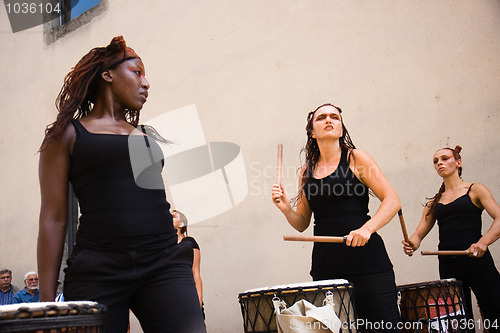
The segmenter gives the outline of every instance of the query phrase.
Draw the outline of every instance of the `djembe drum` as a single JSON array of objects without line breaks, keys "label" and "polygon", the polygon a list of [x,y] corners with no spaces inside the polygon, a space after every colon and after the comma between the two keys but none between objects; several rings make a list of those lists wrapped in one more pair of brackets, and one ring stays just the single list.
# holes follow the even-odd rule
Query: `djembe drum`
[{"label": "djembe drum", "polygon": [[335,314],[339,317],[342,324],[341,331],[350,333],[356,332],[355,325],[355,312],[352,302],[354,286],[346,280],[324,280],[318,281],[276,286],[249,290],[239,294],[239,301],[241,308],[245,333],[259,333],[278,332],[272,299],[277,297],[289,306],[302,299],[304,299],[316,306],[322,306],[327,292],[331,291],[333,293]]},{"label": "djembe drum", "polygon": [[400,309],[401,313],[401,319],[404,327],[403,332],[417,332],[421,331],[449,333],[467,332],[466,328],[462,327],[466,317],[463,294],[462,283],[454,279],[441,280],[397,286],[401,295]]},{"label": "djembe drum", "polygon": [[53,302],[25,303],[5,305],[0,306],[0,332],[47,333],[99,333],[103,332],[104,318],[106,308],[104,305],[88,301],[73,301],[71,302]]}]

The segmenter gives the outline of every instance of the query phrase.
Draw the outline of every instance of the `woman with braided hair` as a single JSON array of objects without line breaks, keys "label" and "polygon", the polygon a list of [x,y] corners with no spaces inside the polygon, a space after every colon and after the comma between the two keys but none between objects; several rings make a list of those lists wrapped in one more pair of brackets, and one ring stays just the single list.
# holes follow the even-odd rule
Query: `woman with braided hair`
[{"label": "woman with braided hair", "polygon": [[[308,114],[306,127],[307,141],[305,147],[305,163],[300,172],[299,190],[294,211],[283,184],[275,184],[272,188],[272,198],[276,206],[285,216],[289,224],[299,232],[307,230],[314,212],[314,236],[346,236],[346,244],[314,243],[310,275],[314,280],[347,279],[355,286],[354,302],[357,315],[366,325],[358,327],[361,332],[370,331],[370,327],[378,327],[380,332],[397,332],[400,319],[397,303],[397,289],[392,265],[383,241],[377,231],[390,222],[400,208],[400,201],[394,190],[374,160],[365,152],[355,147],[344,124],[341,109],[333,104],[323,104]],[[382,202],[373,217],[369,216],[369,190]]]},{"label": "woman with braided hair", "polygon": [[136,315],[144,331],[153,333],[164,332],[206,332],[192,272],[192,249],[178,246],[176,233],[166,197],[161,174],[163,158],[150,158],[162,154],[158,142],[168,142],[151,128],[139,125],[139,113],[147,99],[150,86],[145,76],[145,67],[140,57],[119,37],[114,38],[108,46],[95,48],[85,55],[67,75],[57,100],[58,115],[56,121],[47,127],[45,138],[40,149],[39,173],[41,193],[41,205],[37,251],[41,301],[54,301],[67,227],[68,203],[68,181],[72,186],[80,206],[81,215],[74,248],[67,261],[64,283],[64,296],[66,301],[87,300],[98,302],[107,306],[105,332],[127,332],[129,309]]},{"label": "woman with braided hair", "polygon": [[[437,150],[433,157],[434,168],[444,181],[436,195],[428,200],[424,207],[421,220],[414,233],[407,242],[403,241],[403,250],[408,255],[412,255],[420,246],[423,239],[430,231],[437,220],[439,231],[439,250],[465,250],[469,251],[469,256],[439,256],[439,273],[441,279],[452,278],[462,281],[465,297],[465,304],[468,315],[472,318],[471,289],[474,293],[484,317],[490,327],[490,332],[498,331],[500,316],[500,275],[495,265],[488,247],[500,238],[500,207],[486,186],[479,183],[470,183],[462,180],[462,160],[460,154],[462,148],[458,145],[454,148],[444,148]],[[481,217],[483,209],[495,220],[486,233],[482,235],[482,222]],[[493,326],[496,319],[496,330]]]}]

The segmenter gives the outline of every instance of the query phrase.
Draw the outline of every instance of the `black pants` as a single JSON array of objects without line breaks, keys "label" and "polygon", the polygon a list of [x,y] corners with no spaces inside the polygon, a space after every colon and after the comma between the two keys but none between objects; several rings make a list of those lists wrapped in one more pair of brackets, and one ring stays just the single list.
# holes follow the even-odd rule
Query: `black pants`
[{"label": "black pants", "polygon": [[69,266],[65,269],[64,294],[65,300],[85,300],[94,301],[107,306],[105,333],[126,333],[129,320],[129,309],[131,309],[139,321],[145,333],[197,333],[206,331],[192,273],[193,250],[190,244],[184,242],[164,250],[137,252],[110,252],[90,250],[76,247],[67,262]]},{"label": "black pants", "polygon": [[355,287],[354,291],[355,307],[358,317],[366,321],[365,327],[359,327],[360,331],[393,332],[402,332],[398,327],[400,320],[400,316],[397,301],[397,295],[398,291],[395,282],[395,277],[392,269],[385,272],[375,274],[351,276],[347,278]]},{"label": "black pants", "polygon": [[361,324],[358,328],[359,332],[402,332],[398,327],[400,320],[399,309],[397,303],[397,295],[398,291],[395,282],[395,278],[393,269],[379,273],[371,274],[346,276],[341,278],[348,280],[354,285],[354,305],[358,319],[357,323]]},{"label": "black pants", "polygon": [[[488,250],[482,258],[473,258],[461,256],[451,257],[439,258],[439,270],[441,279],[454,278],[457,280],[462,281],[464,293],[466,311],[469,319],[473,319],[471,296],[471,290],[474,292],[480,308],[485,318],[485,322],[480,327],[490,328],[489,332],[499,332],[500,322],[500,274],[496,268],[492,257]],[[478,327],[478,318],[474,322],[476,327]]]}]

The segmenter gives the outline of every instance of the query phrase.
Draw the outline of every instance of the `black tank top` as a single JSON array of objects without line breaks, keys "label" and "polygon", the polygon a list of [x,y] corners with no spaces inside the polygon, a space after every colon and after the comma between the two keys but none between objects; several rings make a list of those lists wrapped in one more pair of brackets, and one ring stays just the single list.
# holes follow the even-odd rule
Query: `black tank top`
[{"label": "black tank top", "polygon": [[[70,180],[75,194],[79,202],[81,215],[76,240],[78,246],[97,249],[120,251],[129,250],[144,250],[164,248],[177,243],[177,235],[172,223],[172,217],[169,211],[170,205],[167,201],[161,175],[163,160],[151,161],[149,157],[152,150],[155,156],[161,156],[161,149],[151,137],[146,138],[151,151],[129,153],[130,147],[145,146],[145,136],[139,135],[96,134],[89,132],[78,120],[72,120],[76,133],[76,138],[71,159]],[[142,163],[142,172],[135,176],[132,167],[131,156],[134,160],[135,165]]]},{"label": "black tank top", "polygon": [[[369,200],[369,190],[353,173],[350,169],[347,149],[342,149],[341,159],[336,170],[328,176],[321,179],[310,178],[304,188],[304,192],[314,216],[314,234],[322,236],[341,236],[348,235],[350,231],[357,229],[370,219],[368,206]],[[346,277],[350,275],[381,272],[393,268],[388,256],[382,239],[377,233],[373,233],[367,244],[362,247],[350,247],[342,244],[322,243],[314,243],[312,261],[311,276],[316,280]]]},{"label": "black tank top", "polygon": [[469,248],[471,244],[475,243],[481,238],[482,222],[481,218],[482,210],[473,204],[469,195],[470,190],[473,184],[472,183],[466,194],[447,204],[437,203],[435,206],[435,215],[439,228],[439,250],[465,250]]}]

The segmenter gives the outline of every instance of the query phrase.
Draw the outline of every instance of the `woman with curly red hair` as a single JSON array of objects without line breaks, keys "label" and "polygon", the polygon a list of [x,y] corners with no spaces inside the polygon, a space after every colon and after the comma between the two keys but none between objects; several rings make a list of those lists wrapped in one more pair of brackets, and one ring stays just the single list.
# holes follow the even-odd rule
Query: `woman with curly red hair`
[{"label": "woman with curly red hair", "polygon": [[[145,76],[145,67],[140,57],[119,37],[114,38],[108,46],[94,48],[82,58],[67,76],[57,99],[58,115],[56,121],[47,127],[45,138],[40,149],[39,173],[41,193],[41,205],[37,251],[41,301],[54,301],[67,227],[68,203],[68,183],[70,183],[79,202],[81,215],[74,248],[67,261],[64,283],[64,296],[66,301],[79,300],[92,300],[107,306],[106,332],[127,332],[129,308],[139,320],[144,332],[206,332],[192,272],[192,250],[177,246],[177,237],[160,175],[164,159],[151,157],[162,153],[157,141],[167,142],[151,128],[139,125],[139,113],[147,99],[150,86]],[[137,164],[141,166],[137,173]]]}]

